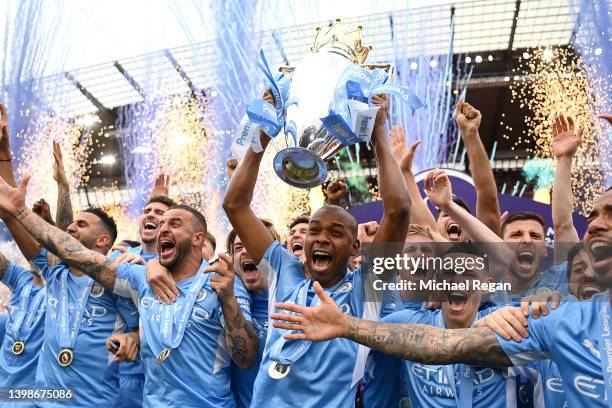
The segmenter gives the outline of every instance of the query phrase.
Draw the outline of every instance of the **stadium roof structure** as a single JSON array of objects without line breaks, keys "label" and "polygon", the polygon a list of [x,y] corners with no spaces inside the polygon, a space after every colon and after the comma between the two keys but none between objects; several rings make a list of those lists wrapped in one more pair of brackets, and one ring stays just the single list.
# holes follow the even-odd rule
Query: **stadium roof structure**
[{"label": "stadium roof structure", "polygon": [[[455,18],[455,32],[454,53],[468,55],[487,52],[506,53],[511,60],[513,51],[545,45],[562,46],[571,43],[577,14],[569,8],[567,0],[484,0],[429,6],[344,19],[346,25],[362,25],[364,43],[376,45],[367,60],[371,63],[389,61],[394,51],[392,33],[401,39],[406,58],[415,58],[421,55],[438,55],[447,53],[451,26],[451,15]],[[159,91],[148,88],[148,78],[154,76],[163,80],[162,89],[170,95],[208,89],[215,84],[215,51],[211,40],[87,67],[47,77],[42,81],[47,95],[54,95],[55,100],[47,100],[50,106],[73,117],[96,112],[103,118],[114,108],[143,101],[147,94]],[[265,50],[271,66],[291,65],[298,62],[311,45],[314,27],[328,25],[332,21],[320,21],[312,23],[263,32],[261,48]],[[474,72],[475,77],[491,75],[484,62],[481,69]],[[427,23],[427,37],[420,35],[420,28]],[[500,74],[509,72],[512,64],[506,64],[506,68]]]}]

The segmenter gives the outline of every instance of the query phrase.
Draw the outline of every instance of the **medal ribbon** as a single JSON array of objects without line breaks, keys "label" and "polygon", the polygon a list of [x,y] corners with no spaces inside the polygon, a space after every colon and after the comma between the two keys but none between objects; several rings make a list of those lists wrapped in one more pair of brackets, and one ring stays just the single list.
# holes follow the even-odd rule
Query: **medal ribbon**
[{"label": "medal ribbon", "polygon": [[31,283],[23,288],[20,297],[19,308],[15,315],[15,318],[13,323],[12,330],[13,340],[16,341],[20,340],[19,331],[22,324],[26,315],[27,307],[28,300],[31,292],[32,287]]},{"label": "medal ribbon", "polygon": [[[313,342],[306,340],[287,340],[282,336],[295,331],[283,329],[274,329],[280,331],[280,335],[270,347],[270,359],[278,363],[285,365],[291,365],[301,358],[308,350]],[[301,306],[315,307],[320,300],[316,293],[308,306],[307,303],[308,292],[313,282],[309,278],[300,288],[294,297],[286,302],[289,303],[294,303]],[[332,288],[326,291],[334,300],[338,304],[341,299],[345,298],[347,294],[351,292],[352,288],[349,291],[337,293],[337,289],[341,288],[344,284],[350,281],[351,275],[347,272],[342,280]]]},{"label": "medal ribbon", "polygon": [[612,307],[609,300],[608,300],[602,309],[600,316],[601,329],[600,331],[599,348],[601,360],[601,366],[607,398],[608,407],[612,408],[612,361],[610,361],[610,356],[612,356],[612,343],[610,321],[610,310]]},{"label": "medal ribbon", "polygon": [[60,294],[59,337],[59,343],[60,349],[73,349],[79,329],[80,329],[83,314],[86,307],[87,300],[90,294],[94,281],[90,277],[89,283],[82,288],[79,296],[74,315],[74,319],[70,323],[70,314],[69,309],[67,281],[69,271],[66,269],[60,274]]},{"label": "medal ribbon", "polygon": [[160,328],[161,332],[162,345],[166,348],[173,349],[177,348],[181,342],[190,316],[197,298],[197,295],[207,279],[208,275],[203,273],[204,269],[209,265],[206,261],[202,261],[196,275],[196,279],[192,284],[186,296],[186,299],[179,311],[178,324],[175,324],[174,313],[174,304],[167,305],[165,304],[162,305],[162,319]]}]

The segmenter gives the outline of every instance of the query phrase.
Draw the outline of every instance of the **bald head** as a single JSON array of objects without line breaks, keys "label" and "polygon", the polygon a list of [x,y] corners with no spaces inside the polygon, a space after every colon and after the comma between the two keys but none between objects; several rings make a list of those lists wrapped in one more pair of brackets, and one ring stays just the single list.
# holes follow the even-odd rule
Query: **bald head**
[{"label": "bald head", "polygon": [[355,218],[345,209],[341,207],[334,205],[326,205],[317,210],[311,217],[311,222],[320,220],[323,218],[333,218],[337,222],[345,226],[351,233],[351,234],[355,240],[357,238],[358,228],[358,224]]}]

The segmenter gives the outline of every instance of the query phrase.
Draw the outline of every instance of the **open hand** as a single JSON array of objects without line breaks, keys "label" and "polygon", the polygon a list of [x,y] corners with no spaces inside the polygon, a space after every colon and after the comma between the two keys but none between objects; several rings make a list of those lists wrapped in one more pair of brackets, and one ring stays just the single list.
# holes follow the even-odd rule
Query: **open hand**
[{"label": "open hand", "polygon": [[552,124],[552,150],[555,158],[566,157],[572,157],[575,153],[582,140],[583,130],[582,126],[575,129],[573,118],[562,113],[556,116]]},{"label": "open hand", "polygon": [[432,204],[439,208],[444,208],[450,205],[452,201],[452,190],[451,183],[445,171],[438,169],[434,169],[429,172],[424,182],[424,186],[427,194]]},{"label": "open hand", "polygon": [[314,307],[305,307],[290,303],[275,304],[277,308],[291,313],[272,313],[269,319],[274,320],[273,327],[281,329],[301,331],[297,333],[290,333],[283,336],[288,340],[305,340],[320,341],[327,340],[342,336],[344,332],[344,328],[349,324],[346,321],[348,317],[342,312],[332,298],[326,293],[318,282],[314,282],[313,286],[316,294],[320,298],[320,303]]},{"label": "open hand", "polygon": [[169,270],[164,267],[160,264],[158,259],[152,259],[146,264],[147,270],[147,280],[155,293],[159,301],[168,304],[175,302],[180,295],[180,291],[177,287],[173,277]]},{"label": "open hand", "polygon": [[392,155],[402,171],[412,173],[412,165],[416,150],[422,142],[419,140],[415,141],[409,148],[407,146],[404,128],[401,126],[393,126],[390,133]]}]

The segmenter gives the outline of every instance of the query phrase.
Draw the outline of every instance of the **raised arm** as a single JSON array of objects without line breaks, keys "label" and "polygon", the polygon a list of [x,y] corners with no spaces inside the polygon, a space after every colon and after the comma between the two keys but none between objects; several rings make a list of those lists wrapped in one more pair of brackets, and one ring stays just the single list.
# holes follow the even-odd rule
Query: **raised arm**
[{"label": "raised arm", "polygon": [[[14,173],[12,166],[12,153],[10,143],[10,134],[8,126],[8,119],[5,106],[0,104],[1,127],[0,144],[0,176],[9,186],[16,187],[16,183]],[[29,260],[39,253],[41,249],[40,245],[33,239],[14,217],[7,216],[3,213],[0,213],[14,240],[25,258]]]},{"label": "raised arm", "polygon": [[452,201],[452,188],[451,183],[446,173],[442,170],[438,169],[434,169],[428,173],[424,183],[427,194],[431,202],[455,220],[473,241],[487,245],[495,245],[487,252],[493,262],[490,265],[492,274],[495,282],[501,281],[503,274],[507,269],[514,257],[513,253],[500,237],[478,219],[460,206]]},{"label": "raised arm", "polygon": [[70,187],[65,172],[61,148],[58,142],[54,141],[53,144],[53,154],[54,158],[53,173],[58,189],[58,193],[56,215],[56,226],[65,232],[68,227],[73,221],[73,212],[70,194]]},{"label": "raised arm", "polygon": [[390,133],[392,154],[401,169],[411,200],[410,219],[410,223],[428,227],[433,235],[436,242],[443,242],[447,241],[444,237],[437,232],[436,220],[424,201],[414,176],[412,165],[417,148],[422,142],[419,140],[415,141],[408,149],[404,129],[402,126],[393,126]]},{"label": "raised arm", "polygon": [[8,185],[4,180],[0,180],[0,209],[21,224],[26,232],[30,234],[37,242],[71,266],[88,275],[109,290],[114,291],[116,271],[116,264],[100,253],[85,248],[79,241],[60,229],[47,223],[25,206],[26,191],[29,177],[25,177],[21,182],[18,188],[14,188]]},{"label": "raised arm", "polygon": [[501,227],[499,203],[497,193],[497,188],[491,166],[478,132],[481,120],[481,112],[462,100],[459,100],[456,111],[456,121],[468,155],[470,171],[475,186],[477,199],[476,208],[476,213],[477,217],[485,225],[498,235],[501,235]]},{"label": "raised arm", "polygon": [[556,160],[555,177],[552,196],[552,214],[555,236],[554,260],[556,265],[565,262],[570,244],[579,242],[578,234],[573,223],[572,216],[574,201],[571,185],[571,177],[572,159],[582,139],[583,128],[576,129],[572,118],[561,113],[555,119],[552,125],[552,152]]},{"label": "raised arm", "polygon": [[[255,214],[250,207],[261,162],[267,146],[270,140],[262,131],[260,135],[263,152],[257,153],[249,148],[241,165],[236,169],[231,178],[223,200],[223,207],[231,224],[241,239],[245,247],[255,262],[259,263],[274,240],[267,228]],[[269,102],[273,101],[270,92],[266,92],[264,99]]]},{"label": "raised arm", "polygon": [[275,320],[274,327],[298,331],[284,336],[288,340],[306,339],[316,341],[328,340],[338,337],[343,337],[387,354],[429,365],[443,365],[461,363],[479,366],[496,367],[505,367],[512,366],[510,359],[506,356],[493,331],[487,328],[471,329],[444,329],[420,324],[387,324],[359,319],[343,314],[333,300],[324,292],[319,284],[315,281],[314,288],[322,302],[315,307],[305,307],[293,304],[276,304],[277,308],[295,313],[274,313],[270,317]]},{"label": "raised arm", "polygon": [[409,225],[409,220],[411,208],[411,199],[401,171],[392,154],[386,135],[385,127],[388,105],[385,96],[375,95],[372,99],[373,103],[379,107],[373,131],[374,148],[377,162],[379,190],[383,206],[383,216],[379,227],[372,243],[403,243],[397,248],[402,251]]}]

